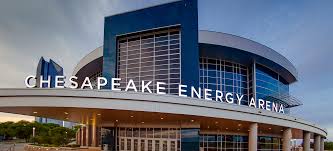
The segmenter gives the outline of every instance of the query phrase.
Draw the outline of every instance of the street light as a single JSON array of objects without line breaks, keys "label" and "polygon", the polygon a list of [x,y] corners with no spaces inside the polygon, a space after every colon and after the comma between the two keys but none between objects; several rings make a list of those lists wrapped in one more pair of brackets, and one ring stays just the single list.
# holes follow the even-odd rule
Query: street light
[{"label": "street light", "polygon": [[33,142],[35,145],[35,129],[37,128],[33,127]]},{"label": "street light", "polygon": [[67,137],[67,131],[65,131],[65,140],[66,142],[65,143],[67,144],[67,140],[68,142]]},{"label": "street light", "polygon": [[35,127],[33,127],[33,137],[35,137]]}]

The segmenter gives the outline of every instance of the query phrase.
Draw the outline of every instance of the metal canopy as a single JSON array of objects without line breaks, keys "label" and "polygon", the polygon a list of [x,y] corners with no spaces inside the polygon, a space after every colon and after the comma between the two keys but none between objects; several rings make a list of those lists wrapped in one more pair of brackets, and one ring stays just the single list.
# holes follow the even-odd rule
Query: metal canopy
[{"label": "metal canopy", "polygon": [[276,102],[278,102],[285,105],[286,108],[290,108],[302,105],[304,104],[297,98],[291,95],[287,94],[274,94],[276,95],[271,95],[266,97],[265,99]]}]

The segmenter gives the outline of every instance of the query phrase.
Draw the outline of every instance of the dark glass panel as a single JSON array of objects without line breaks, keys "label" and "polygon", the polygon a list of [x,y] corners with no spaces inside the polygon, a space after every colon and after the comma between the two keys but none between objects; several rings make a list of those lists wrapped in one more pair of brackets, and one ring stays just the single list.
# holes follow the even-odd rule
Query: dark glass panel
[{"label": "dark glass panel", "polygon": [[155,38],[155,42],[163,41],[167,41],[168,40],[168,36],[162,36],[164,37],[159,37]]},{"label": "dark glass panel", "polygon": [[166,55],[162,56],[159,56],[155,57],[156,62],[157,61],[162,60],[166,60],[170,57]]},{"label": "dark glass panel", "polygon": [[198,151],[199,149],[200,144],[199,135],[199,129],[181,129],[181,147],[182,151]]},{"label": "dark glass panel", "polygon": [[155,47],[160,46],[168,45],[170,43],[167,41],[161,41],[163,42],[159,42],[155,43]]},{"label": "dark glass panel", "polygon": [[170,39],[179,39],[179,35],[172,35],[171,34]]},{"label": "dark glass panel", "polygon": [[172,44],[174,45],[170,45],[170,49],[174,49],[179,48],[180,45],[178,44]]},{"label": "dark glass panel", "polygon": [[142,42],[142,44],[146,43],[150,43],[154,42],[154,38],[142,38],[141,44]]},{"label": "dark glass panel", "polygon": [[179,40],[177,39],[176,40],[172,40],[171,39],[170,44],[179,44]]},{"label": "dark glass panel", "polygon": [[173,54],[180,53],[179,49],[172,49],[171,51],[170,49],[170,54]]},{"label": "dark glass panel", "polygon": [[147,128],[147,138],[153,138],[154,136],[153,130],[155,129],[152,128]]},{"label": "dark glass panel", "polygon": [[170,79],[170,83],[180,83],[180,80],[178,79]]},{"label": "dark glass panel", "polygon": [[144,48],[146,49],[141,49],[141,52],[142,54],[149,53],[153,55],[154,54],[153,51],[154,53],[154,48]]},{"label": "dark glass panel", "polygon": [[172,54],[174,55],[170,55],[170,59],[176,59],[180,58],[180,55],[178,54]]},{"label": "dark glass panel", "polygon": [[148,43],[150,44],[145,44],[141,45],[141,48],[150,48],[154,47],[154,43]]},{"label": "dark glass panel", "polygon": [[164,50],[166,51],[161,51],[155,52],[156,57],[157,56],[164,55],[168,55],[169,51],[168,53],[168,50]]}]

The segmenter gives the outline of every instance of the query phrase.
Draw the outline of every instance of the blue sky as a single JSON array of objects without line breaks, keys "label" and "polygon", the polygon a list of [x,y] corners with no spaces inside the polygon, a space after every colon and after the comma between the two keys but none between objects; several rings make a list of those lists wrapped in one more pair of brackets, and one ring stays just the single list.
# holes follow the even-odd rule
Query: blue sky
[{"label": "blue sky", "polygon": [[199,0],[199,29],[213,30],[230,33],[251,39],[272,48],[285,56],[294,64],[298,71],[299,79],[296,83],[291,85],[291,94],[301,100],[304,105],[291,110],[293,115],[318,123],[329,130],[329,139],[333,141],[333,112],[332,110],[333,102],[332,98],[333,94],[333,62],[330,61],[333,54],[333,21],[332,17],[333,11],[333,1],[326,0],[320,1],[289,1],[257,0],[248,1],[240,0],[235,0],[231,1],[227,0],[211,0],[207,1]]},{"label": "blue sky", "polygon": [[[333,55],[333,21],[332,17],[333,11],[333,0],[314,1],[310,0],[295,0],[291,1],[285,0],[278,1],[274,0],[199,0],[199,29],[212,30],[229,33],[247,38],[256,41],[272,48],[285,56],[295,65],[299,73],[299,81],[291,86],[291,94],[303,101],[304,105],[293,110],[292,114],[317,123],[329,130],[329,139],[333,141],[333,113],[332,109],[333,103],[331,99],[333,95],[333,63],[331,59]],[[0,74],[0,87],[24,87],[23,80],[26,75],[35,73],[35,69],[40,56],[53,59],[65,68],[65,74],[70,75],[77,62],[86,54],[103,44],[103,28],[104,16],[108,16],[113,14],[154,5],[174,0],[101,0],[97,1],[83,0],[59,0],[55,1],[33,0],[26,1],[14,0],[2,0],[0,4],[0,68],[6,71]],[[14,116],[6,114],[2,114],[2,119]]]}]

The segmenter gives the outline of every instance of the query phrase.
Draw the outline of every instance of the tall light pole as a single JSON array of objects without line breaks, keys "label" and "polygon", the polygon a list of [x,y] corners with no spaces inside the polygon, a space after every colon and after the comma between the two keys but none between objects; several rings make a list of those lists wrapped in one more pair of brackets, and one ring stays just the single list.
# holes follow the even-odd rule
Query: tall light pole
[{"label": "tall light pole", "polygon": [[35,127],[33,127],[33,137],[35,137]]},{"label": "tall light pole", "polygon": [[65,138],[65,145],[67,145],[67,140],[68,142],[67,137],[67,131],[65,131],[65,135],[66,133]]},{"label": "tall light pole", "polygon": [[33,142],[35,145],[35,127],[33,127]]}]

